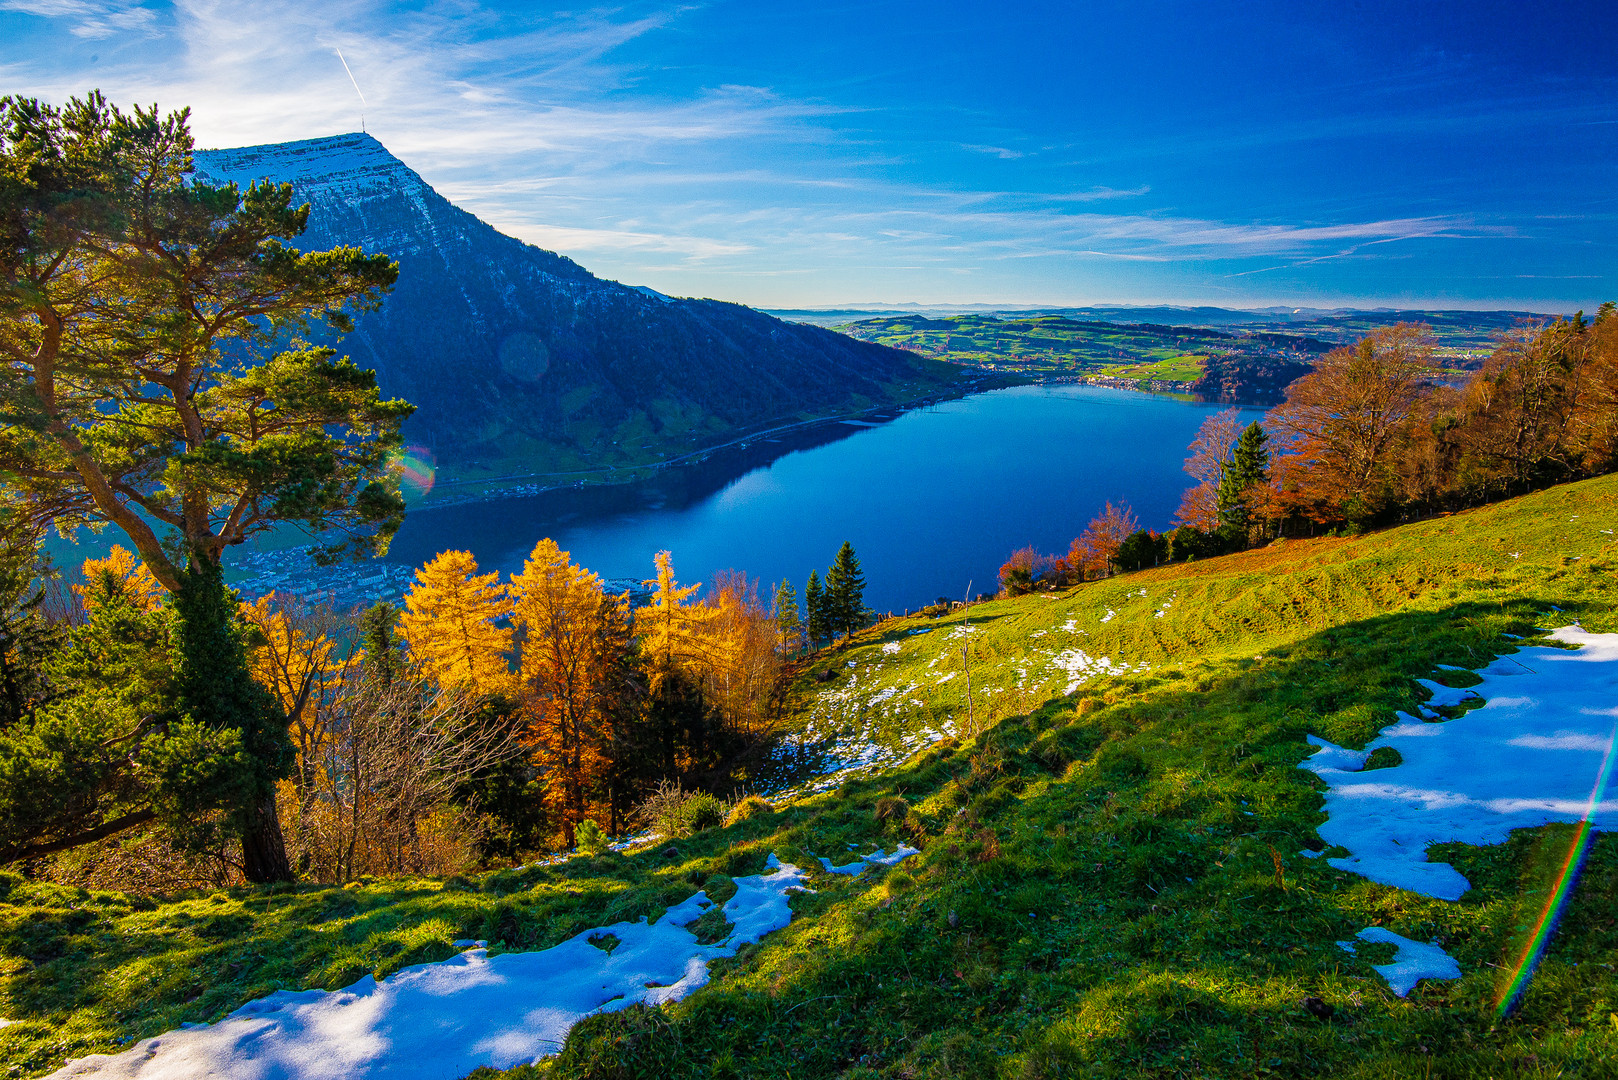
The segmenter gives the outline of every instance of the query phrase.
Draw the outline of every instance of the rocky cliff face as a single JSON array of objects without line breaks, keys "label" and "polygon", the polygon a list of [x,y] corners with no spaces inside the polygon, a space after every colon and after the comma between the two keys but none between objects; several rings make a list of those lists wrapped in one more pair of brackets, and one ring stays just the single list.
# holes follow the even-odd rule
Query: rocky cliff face
[{"label": "rocky cliff face", "polygon": [[412,439],[432,446],[445,461],[475,457],[529,461],[538,469],[630,462],[695,448],[730,431],[854,405],[897,402],[947,387],[962,377],[958,370],[896,349],[860,342],[821,328],[787,323],[745,307],[711,300],[676,299],[597,278],[569,259],[509,237],[452,205],[368,134],[351,135],[196,154],[197,176],[212,182],[289,181],[313,209],[301,246],[312,250],[346,243],[390,255],[402,264],[399,283],[380,311],[365,315],[340,347],[364,366],[374,366],[386,393],[407,398],[421,407],[406,429]]}]

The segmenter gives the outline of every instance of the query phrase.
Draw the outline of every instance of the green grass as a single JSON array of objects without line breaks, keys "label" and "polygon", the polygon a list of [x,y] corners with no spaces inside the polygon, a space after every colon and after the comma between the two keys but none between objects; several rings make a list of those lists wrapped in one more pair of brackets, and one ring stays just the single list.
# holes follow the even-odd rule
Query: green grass
[{"label": "green grass", "polygon": [[[884,624],[819,663],[855,673],[882,666],[870,688],[944,669],[964,639],[940,640],[970,621],[974,688],[1005,687],[977,717],[982,727],[810,799],[641,853],[447,881],[373,881],[345,889],[243,890],[152,900],[12,882],[0,910],[0,1015],[23,1022],[0,1032],[0,1063],[25,1076],[191,1021],[208,1021],[275,987],[334,986],[450,954],[455,937],[488,938],[495,949],[541,949],[590,926],[658,911],[704,885],[722,899],[732,876],[759,872],[769,851],[804,867],[851,844],[915,843],[923,852],[885,875],[814,875],[790,926],[715,967],[713,983],[678,1006],[601,1016],[579,1025],[560,1058],[514,1077],[1251,1077],[1602,1077],[1618,1063],[1618,838],[1601,837],[1569,914],[1516,1020],[1496,1022],[1493,999],[1565,851],[1567,827],[1521,831],[1506,845],[1441,851],[1475,886],[1452,904],[1372,883],[1297,854],[1318,845],[1322,783],[1301,769],[1307,733],[1358,746],[1420,697],[1415,681],[1441,664],[1475,666],[1554,619],[1617,631],[1618,509],[1618,478],[1605,478],[1367,537],[1302,542],[969,609],[916,636],[919,621]],[[1372,924],[1445,945],[1464,973],[1395,999],[1369,965],[1384,959],[1370,946],[1351,957],[1333,944]],[[1133,669],[1066,689],[1030,672],[1015,698],[1016,663],[1033,666],[1069,618],[1086,650]],[[893,739],[960,715],[960,677],[917,693],[924,705],[883,719]],[[805,718],[844,692],[806,674],[799,686]],[[1337,1013],[1322,1021],[1301,1008],[1304,996],[1321,996]]]},{"label": "green grass", "polygon": [[1204,357],[1193,354],[1183,354],[1157,358],[1148,354],[1140,362],[1105,366],[1098,369],[1096,374],[1112,377],[1148,381],[1161,381],[1190,383],[1200,378],[1204,370]]},{"label": "green grass", "polygon": [[1034,375],[1097,375],[1128,379],[1192,382],[1202,375],[1207,353],[1274,355],[1279,348],[1274,340],[1256,339],[1218,331],[1080,320],[1053,315],[1018,318],[983,315],[963,315],[937,319],[915,316],[873,318],[838,326],[839,331],[861,339],[898,347],[950,362]]}]

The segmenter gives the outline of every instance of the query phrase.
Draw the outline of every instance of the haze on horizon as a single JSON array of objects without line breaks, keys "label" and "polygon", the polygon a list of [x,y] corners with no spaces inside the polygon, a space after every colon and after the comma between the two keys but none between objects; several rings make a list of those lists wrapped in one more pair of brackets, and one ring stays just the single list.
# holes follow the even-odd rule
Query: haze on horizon
[{"label": "haze on horizon", "polygon": [[596,273],[674,294],[712,296],[770,308],[882,302],[1028,304],[1172,303],[1221,305],[1507,307],[1570,312],[1618,295],[1618,68],[1618,14],[1610,4],[1364,3],[1299,12],[1295,5],[1110,4],[992,3],[632,4],[554,13],[519,4],[413,4],[351,0],[306,6],[185,0],[0,0],[0,91],[59,101],[97,87],[120,105],[190,106],[199,147],[239,146],[336,134],[360,127],[361,103],[336,52],[340,49],[363,93],[365,128],[450,199],[510,234],[572,257]]}]

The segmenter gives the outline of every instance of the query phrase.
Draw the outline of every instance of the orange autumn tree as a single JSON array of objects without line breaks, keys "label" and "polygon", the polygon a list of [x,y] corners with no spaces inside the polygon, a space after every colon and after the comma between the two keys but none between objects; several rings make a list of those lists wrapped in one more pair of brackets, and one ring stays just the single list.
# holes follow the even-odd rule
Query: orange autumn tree
[{"label": "orange autumn tree", "polygon": [[149,612],[155,609],[167,593],[146,565],[135,554],[119,545],[114,545],[106,557],[86,559],[80,570],[87,584],[73,587],[75,594],[88,611],[93,609],[99,591],[92,586],[102,585],[101,593],[115,591],[122,594],[140,611]]},{"label": "orange autumn tree", "polygon": [[573,845],[575,826],[589,815],[592,797],[606,789],[609,833],[618,832],[618,801],[612,788],[612,750],[630,709],[631,623],[625,599],[606,595],[599,576],[574,564],[552,539],[540,540],[510,587],[515,600],[515,624],[520,636],[519,695],[537,760],[554,777],[548,791],[556,804],[567,845]]},{"label": "orange autumn tree", "polygon": [[1200,482],[1186,491],[1174,518],[1175,524],[1186,525],[1210,533],[1219,526],[1219,489],[1232,462],[1232,449],[1241,431],[1238,409],[1230,408],[1209,416],[1201,425],[1193,442],[1182,469]]},{"label": "orange autumn tree", "polygon": [[700,635],[705,693],[733,729],[763,733],[770,717],[770,703],[780,669],[781,651],[777,623],[759,595],[759,584],[740,571],[725,571],[718,573],[704,605],[712,612]]},{"label": "orange autumn tree", "polygon": [[1102,513],[1092,520],[1084,532],[1072,542],[1068,557],[1069,565],[1081,581],[1093,573],[1097,576],[1103,575],[1126,538],[1138,529],[1138,520],[1128,505],[1116,507],[1108,500]]},{"label": "orange autumn tree", "polygon": [[326,738],[331,703],[364,659],[361,649],[339,649],[336,637],[339,632],[338,617],[328,607],[294,613],[287,608],[285,598],[272,593],[240,607],[242,618],[259,630],[259,640],[250,660],[255,679],[275,695],[290,722],[289,730],[297,755],[295,781],[300,793],[310,791],[310,769]]},{"label": "orange autumn tree", "polygon": [[469,551],[445,551],[419,569],[405,601],[406,609],[401,618],[401,633],[416,660],[442,687],[465,686],[486,693],[503,692],[511,678],[506,652],[511,646],[512,630],[497,624],[512,610],[507,587],[500,583],[498,571],[479,575],[475,559]]},{"label": "orange autumn tree", "polygon": [[1266,426],[1277,433],[1282,458],[1293,459],[1283,471],[1297,478],[1296,501],[1326,514],[1354,521],[1372,518],[1397,500],[1399,452],[1412,424],[1420,419],[1434,369],[1434,341],[1424,326],[1402,323],[1373,331],[1356,345],[1337,348],[1317,361],[1314,371],[1289,385],[1285,402],[1267,415]]}]

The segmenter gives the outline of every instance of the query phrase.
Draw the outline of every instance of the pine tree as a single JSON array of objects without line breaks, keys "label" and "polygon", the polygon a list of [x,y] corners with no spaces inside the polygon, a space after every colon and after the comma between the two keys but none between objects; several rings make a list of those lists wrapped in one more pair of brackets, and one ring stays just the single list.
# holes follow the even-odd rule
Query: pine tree
[{"label": "pine tree", "polygon": [[273,781],[291,755],[276,701],[251,678],[236,601],[220,574],[224,551],[284,522],[297,522],[331,542],[322,553],[381,552],[403,520],[404,504],[389,463],[412,405],[380,399],[374,373],[289,336],[319,322],[342,334],[353,328],[350,312],[372,309],[397,278],[397,263],[353,248],[299,251],[310,208],[294,204],[291,184],[210,185],[194,177],[188,112],[123,114],[96,92],[58,108],[28,98],[0,97],[0,234],[0,336],[8,345],[0,371],[0,497],[10,518],[63,531],[111,523],[127,536],[181,618],[219,620],[178,629],[177,676],[181,706],[199,732],[189,749],[238,743],[221,758],[171,761],[176,774],[234,789],[256,803],[227,815],[243,825],[244,875],[254,883],[291,877],[274,815]]},{"label": "pine tree", "polygon": [[817,571],[811,570],[804,592],[805,612],[805,627],[809,645],[813,649],[830,637],[830,625],[828,618],[827,598]]},{"label": "pine tree", "polygon": [[419,569],[407,599],[400,630],[416,660],[439,684],[447,687],[463,685],[484,693],[500,693],[509,681],[510,671],[506,653],[511,643],[512,631],[496,624],[511,611],[507,587],[499,583],[499,572],[478,575],[476,560],[469,551],[445,551]]},{"label": "pine tree", "polygon": [[828,625],[832,634],[840,633],[850,635],[865,625],[866,619],[863,595],[865,583],[859,562],[850,543],[845,541],[839,550],[832,566],[828,569],[825,579]]},{"label": "pine tree", "polygon": [[1245,544],[1252,514],[1249,492],[1254,486],[1268,482],[1269,475],[1268,437],[1259,423],[1255,422],[1244,429],[1236,443],[1231,462],[1221,478],[1218,489],[1218,515],[1221,528]]},{"label": "pine tree", "polygon": [[383,686],[389,685],[405,671],[405,660],[401,653],[401,643],[397,633],[400,610],[391,603],[378,602],[364,612],[359,621],[364,653],[363,663],[366,677]]},{"label": "pine tree", "polygon": [[778,585],[774,596],[773,613],[777,628],[781,648],[788,652],[795,652],[802,646],[803,626],[800,614],[796,590],[790,581],[783,579]]}]

